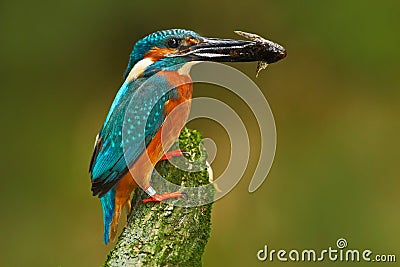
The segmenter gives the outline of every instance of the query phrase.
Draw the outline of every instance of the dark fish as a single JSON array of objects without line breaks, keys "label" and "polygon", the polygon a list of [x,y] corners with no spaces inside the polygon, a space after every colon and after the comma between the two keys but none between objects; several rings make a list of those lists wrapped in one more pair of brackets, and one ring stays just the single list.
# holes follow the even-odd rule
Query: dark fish
[{"label": "dark fish", "polygon": [[[256,77],[258,77],[259,72],[264,69],[266,69],[269,64],[276,62],[286,57],[287,53],[284,47],[278,44],[263,38],[257,34],[249,33],[241,31],[233,31],[238,35],[255,42],[257,44],[248,48],[252,50],[252,52],[258,55],[260,59],[258,63],[256,73]],[[271,52],[277,55],[272,58],[270,57]]]}]

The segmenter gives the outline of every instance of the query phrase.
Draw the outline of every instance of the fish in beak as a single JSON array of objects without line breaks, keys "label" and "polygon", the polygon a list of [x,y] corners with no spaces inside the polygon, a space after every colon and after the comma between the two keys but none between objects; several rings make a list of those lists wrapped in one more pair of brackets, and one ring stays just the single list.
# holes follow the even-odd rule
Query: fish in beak
[{"label": "fish in beak", "polygon": [[287,53],[284,47],[278,44],[263,38],[255,34],[239,31],[235,31],[235,33],[250,40],[237,40],[213,38],[203,38],[197,43],[190,46],[182,52],[184,52],[179,56],[185,56],[189,57],[194,61],[234,62],[247,62],[258,61],[257,74],[261,69],[265,69],[267,65],[278,61],[286,57]]}]

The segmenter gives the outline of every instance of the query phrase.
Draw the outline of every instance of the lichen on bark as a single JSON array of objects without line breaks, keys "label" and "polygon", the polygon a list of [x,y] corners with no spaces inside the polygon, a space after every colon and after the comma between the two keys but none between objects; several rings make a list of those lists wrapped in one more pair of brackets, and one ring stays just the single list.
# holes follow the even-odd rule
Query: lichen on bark
[{"label": "lichen on bark", "polygon": [[[108,256],[104,266],[200,266],[203,253],[210,234],[210,227],[212,203],[202,206],[184,207],[174,206],[174,200],[164,203],[149,203],[143,204],[142,200],[149,196],[141,189],[137,189],[132,199],[132,210],[128,218],[127,226],[123,230],[114,247]],[[202,137],[198,131],[184,128],[181,133],[179,140],[180,149],[189,153],[190,164],[200,164],[203,170],[198,172],[187,172],[180,169],[168,162],[161,162],[157,164],[156,169],[165,179],[175,184],[190,187],[205,185],[209,183],[208,173],[206,169],[206,154],[201,142]],[[183,196],[192,202],[200,198],[212,199],[215,192],[213,188],[204,191],[200,194],[188,194]],[[181,164],[188,164],[182,159],[174,159],[178,161],[182,160]]]}]

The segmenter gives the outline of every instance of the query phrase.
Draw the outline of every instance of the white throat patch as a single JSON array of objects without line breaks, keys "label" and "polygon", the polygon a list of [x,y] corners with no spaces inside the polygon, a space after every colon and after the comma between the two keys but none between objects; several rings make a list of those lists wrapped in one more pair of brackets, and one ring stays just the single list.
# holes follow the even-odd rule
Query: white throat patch
[{"label": "white throat patch", "polygon": [[149,66],[155,62],[150,58],[144,58],[136,63],[133,67],[129,73],[129,74],[126,79],[126,81],[131,81],[135,80],[142,75],[147,68]]},{"label": "white throat patch", "polygon": [[[129,74],[126,79],[126,81],[133,81],[135,80],[142,75],[147,68],[149,66],[153,64],[155,62],[150,58],[144,58],[136,63],[133,67],[129,73]],[[186,63],[182,65],[182,67],[178,69],[178,73],[181,75],[188,75],[191,69],[191,67],[200,62],[192,61]]]}]

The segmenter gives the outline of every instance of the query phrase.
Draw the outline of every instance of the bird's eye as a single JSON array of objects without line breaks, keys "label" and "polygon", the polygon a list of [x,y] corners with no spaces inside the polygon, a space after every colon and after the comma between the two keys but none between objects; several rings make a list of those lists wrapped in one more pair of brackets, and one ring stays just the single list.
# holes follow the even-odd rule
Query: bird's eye
[{"label": "bird's eye", "polygon": [[180,40],[176,38],[170,38],[167,43],[168,47],[173,48],[177,48],[180,44]]}]

